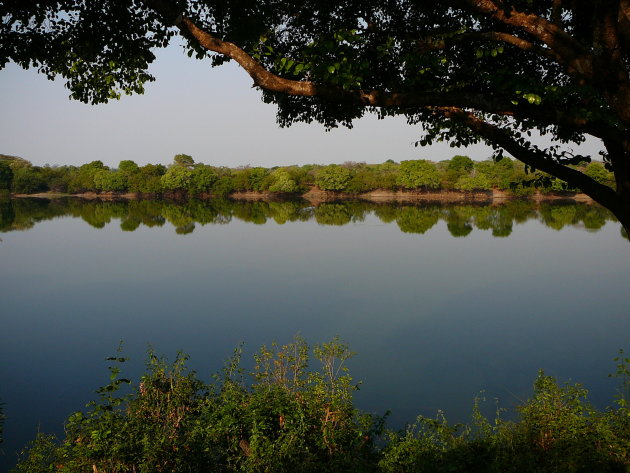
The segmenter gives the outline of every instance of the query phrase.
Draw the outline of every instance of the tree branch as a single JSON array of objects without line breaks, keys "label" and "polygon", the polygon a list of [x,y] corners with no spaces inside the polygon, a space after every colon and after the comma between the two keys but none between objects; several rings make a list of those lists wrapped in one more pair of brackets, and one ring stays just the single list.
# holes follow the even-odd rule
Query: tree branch
[{"label": "tree branch", "polygon": [[560,27],[562,18],[562,0],[553,0],[552,2],[551,19],[552,23]]},{"label": "tree branch", "polygon": [[608,187],[598,183],[584,174],[578,171],[559,163],[542,151],[523,145],[509,132],[485,121],[470,112],[457,108],[442,109],[445,116],[463,124],[490,142],[502,147],[513,156],[526,164],[555,176],[580,189],[596,201],[614,212],[619,209],[619,201],[616,196],[615,191]]},{"label": "tree branch", "polygon": [[[472,109],[481,112],[513,117],[519,119],[533,119],[547,125],[559,125],[573,131],[588,133],[594,136],[611,140],[620,140],[619,133],[606,124],[594,122],[585,118],[574,116],[555,107],[546,107],[524,104],[514,104],[510,101],[484,93],[473,93],[465,91],[441,92],[421,92],[405,93],[380,91],[346,90],[336,86],[320,84],[309,81],[287,79],[270,72],[241,48],[230,42],[221,40],[211,33],[197,26],[194,21],[182,15],[169,0],[143,0],[148,5],[178,27],[184,36],[193,39],[205,49],[224,55],[236,61],[252,77],[255,85],[266,90],[295,96],[318,97],[333,101],[351,103],[358,105],[389,108],[396,107],[404,109],[431,108],[448,108],[460,111],[459,116],[465,113],[469,122],[477,127],[483,126],[472,120],[475,116],[469,112],[463,112],[463,109]],[[499,40],[522,41],[519,47],[538,47],[534,44],[508,34],[490,32],[486,34]],[[556,163],[559,168],[547,172],[560,176],[556,172],[564,173],[567,168]],[[549,160],[542,164],[531,164],[542,169]],[[526,152],[522,161],[529,163]]]},{"label": "tree branch", "polygon": [[[583,131],[590,123],[585,119],[574,117],[555,108],[543,108],[538,106],[514,105],[510,101],[480,93],[472,93],[464,91],[444,92],[414,92],[410,93],[355,90],[345,90],[340,87],[284,78],[270,72],[242,49],[234,44],[220,39],[199,27],[190,19],[176,12],[166,0],[144,0],[147,4],[176,24],[185,36],[193,39],[206,49],[229,57],[241,65],[254,81],[255,85],[269,91],[291,95],[312,97],[317,96],[327,99],[358,104],[363,106],[412,108],[431,107],[449,107],[470,108],[483,112],[526,118],[534,118],[550,124],[559,122],[575,131]],[[517,42],[521,39],[507,34],[492,32],[485,35],[502,40]],[[599,132],[603,132],[604,128],[590,127],[591,132],[600,137]],[[521,47],[536,46],[522,39]]]},{"label": "tree branch", "polygon": [[445,49],[451,45],[465,41],[473,41],[478,39],[483,40],[502,42],[512,45],[524,51],[530,51],[540,55],[545,56],[553,60],[557,60],[556,55],[549,49],[543,48],[531,42],[508,33],[495,31],[483,32],[468,32],[455,36],[436,40],[430,37],[418,42],[418,48],[420,52]]},{"label": "tree branch", "polygon": [[570,73],[592,81],[594,76],[593,59],[592,55],[587,48],[561,28],[553,23],[537,15],[523,13],[513,9],[507,12],[494,0],[453,0],[465,8],[472,9],[504,24],[518,29],[530,35],[548,46],[553,52],[560,63],[565,65]]},{"label": "tree branch", "polygon": [[624,29],[626,24],[621,21],[625,19],[629,9],[628,0],[619,0],[615,2],[598,2],[598,8],[595,15],[596,41],[593,52],[557,25],[537,15],[520,12],[511,7],[508,11],[495,0],[451,0],[464,8],[471,9],[502,23],[525,32],[548,46],[557,58],[558,63],[564,66],[569,74],[578,79],[581,83],[588,82],[603,92],[607,102],[626,126],[630,126],[630,84],[622,53],[622,44],[620,38],[625,32],[619,33],[618,28]]}]

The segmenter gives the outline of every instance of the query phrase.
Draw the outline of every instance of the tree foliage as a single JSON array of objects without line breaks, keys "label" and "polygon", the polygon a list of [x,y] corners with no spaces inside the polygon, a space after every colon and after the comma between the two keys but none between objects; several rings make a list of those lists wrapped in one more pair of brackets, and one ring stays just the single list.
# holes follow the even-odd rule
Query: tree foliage
[{"label": "tree foliage", "polygon": [[269,187],[270,192],[289,193],[293,193],[298,191],[299,189],[298,185],[287,170],[282,168],[280,168],[273,171],[270,175],[272,182]]},{"label": "tree foliage", "polygon": [[317,170],[315,182],[320,189],[330,191],[344,191],[351,177],[351,171],[345,167],[337,165],[328,165]]},{"label": "tree foliage", "polygon": [[13,172],[11,190],[16,193],[35,193],[46,190],[46,183],[44,177],[38,168],[30,166],[17,167]]},{"label": "tree foliage", "polygon": [[13,171],[7,162],[3,161],[0,161],[0,190],[10,190],[11,188],[13,177]]},{"label": "tree foliage", "polygon": [[139,166],[133,161],[131,160],[121,160],[118,166],[118,170],[127,176],[130,176],[139,172],[140,170]]},{"label": "tree foliage", "polygon": [[[627,0],[595,0],[588,2],[553,0],[458,0],[381,2],[346,0],[334,3],[322,0],[306,2],[274,1],[107,0],[102,2],[66,0],[59,2],[3,2],[0,6],[0,66],[12,61],[24,67],[35,67],[49,77],[63,76],[73,98],[94,103],[105,102],[124,93],[142,93],[144,83],[154,79],[147,70],[157,48],[166,46],[175,34],[183,36],[189,57],[208,58],[215,66],[232,59],[241,65],[262,91],[264,100],[277,104],[279,124],[318,121],[329,127],[347,125],[369,111],[381,116],[404,115],[410,123],[423,123],[419,145],[444,140],[458,146],[484,141],[496,148],[498,159],[504,150],[534,169],[539,169],[585,192],[610,209],[627,225],[630,221],[630,5]],[[615,175],[615,191],[570,166],[590,157],[576,156],[560,145],[580,144],[588,135],[602,140],[606,165]],[[531,140],[530,133],[549,135],[554,144],[543,148]]]},{"label": "tree foliage", "polygon": [[[266,168],[261,167],[232,169],[199,163],[188,165],[172,165],[168,168],[160,164],[150,164],[140,167],[132,161],[126,160],[120,162],[118,169],[111,170],[98,160],[78,167],[70,166],[35,166],[23,159],[4,160],[12,174],[11,192],[32,193],[48,191],[78,193],[88,192],[139,193],[147,197],[165,197],[226,196],[233,192],[265,192],[300,195],[317,185],[323,190],[343,192],[345,197],[378,190],[397,191],[486,191],[498,189],[517,197],[526,196],[536,192],[577,192],[568,183],[541,171],[527,172],[523,164],[505,157],[498,161],[489,160],[472,162],[468,157],[456,156],[450,160],[435,163],[424,160],[415,160],[377,164],[347,162],[342,165],[313,165]],[[614,175],[599,162],[571,166],[607,186],[614,187]]]},{"label": "tree foliage", "polygon": [[402,161],[400,165],[399,174],[397,184],[405,188],[410,189],[422,188],[427,189],[434,189],[439,188],[440,182],[438,171],[435,165],[425,160],[409,160],[407,161]]},{"label": "tree foliage", "polygon": [[218,175],[214,169],[210,166],[199,164],[193,168],[190,180],[187,188],[192,195],[210,192],[218,178]]},{"label": "tree foliage", "polygon": [[92,190],[96,188],[94,178],[97,172],[110,170],[109,168],[103,164],[101,160],[96,160],[81,166],[72,173],[69,179],[68,188],[69,192],[82,192]]},{"label": "tree foliage", "polygon": [[192,179],[193,171],[186,167],[177,165],[178,166],[171,166],[161,178],[163,188],[170,191],[184,191],[188,190]]},{"label": "tree foliage", "polygon": [[188,168],[192,168],[194,164],[194,160],[191,155],[183,154],[178,154],[174,156],[173,161],[173,165]]},{"label": "tree foliage", "polygon": [[106,170],[99,170],[94,174],[93,179],[95,188],[100,191],[110,192],[120,192],[128,189],[128,179],[127,174],[122,171]]}]

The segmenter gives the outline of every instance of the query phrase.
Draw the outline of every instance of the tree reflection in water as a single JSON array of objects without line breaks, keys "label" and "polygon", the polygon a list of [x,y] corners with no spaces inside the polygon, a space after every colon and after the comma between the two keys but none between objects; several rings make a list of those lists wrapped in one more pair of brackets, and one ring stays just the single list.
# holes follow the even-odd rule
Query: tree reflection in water
[{"label": "tree reflection in water", "polygon": [[196,225],[227,224],[234,219],[253,224],[264,224],[271,220],[278,224],[315,220],[318,224],[340,226],[363,221],[372,214],[385,224],[396,223],[402,232],[420,234],[427,232],[442,220],[453,237],[464,237],[472,233],[474,229],[489,231],[495,237],[506,237],[512,233],[514,225],[534,219],[555,230],[570,226],[596,232],[609,221],[617,222],[611,212],[597,205],[580,203],[553,201],[539,203],[527,200],[508,201],[499,205],[479,204],[451,204],[419,203],[411,204],[377,203],[354,200],[326,202],[315,205],[304,200],[268,201],[236,201],[224,199],[175,201],[156,200],[106,201],[69,198],[52,200],[28,198],[0,200],[0,232],[30,229],[39,222],[66,216],[80,218],[95,228],[101,228],[119,219],[121,231],[133,232],[141,226],[154,227],[170,223],[178,235],[194,232]]}]

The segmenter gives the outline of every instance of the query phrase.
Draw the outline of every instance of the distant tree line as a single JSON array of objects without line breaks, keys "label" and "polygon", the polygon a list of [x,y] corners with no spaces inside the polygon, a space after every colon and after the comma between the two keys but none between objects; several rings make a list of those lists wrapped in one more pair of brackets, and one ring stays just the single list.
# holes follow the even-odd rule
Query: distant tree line
[{"label": "distant tree line", "polygon": [[[43,192],[76,193],[93,192],[136,193],[148,195],[165,195],[198,196],[202,195],[225,196],[235,192],[268,192],[284,194],[302,194],[315,187],[324,191],[357,194],[378,190],[401,191],[486,191],[497,189],[519,195],[526,195],[536,191],[574,191],[563,181],[540,171],[527,169],[524,164],[506,157],[498,161],[489,160],[475,161],[466,156],[458,155],[449,160],[434,162],[427,160],[409,160],[396,163],[392,159],[380,164],[349,162],[343,164],[291,166],[266,168],[249,166],[236,168],[220,167],[195,162],[191,155],[177,154],[171,165],[151,164],[140,166],[131,160],[121,160],[117,168],[110,168],[98,160],[79,166],[35,166],[23,159],[0,154],[0,190],[23,194]],[[584,162],[573,167],[603,184],[614,187],[614,176],[599,162]]]}]

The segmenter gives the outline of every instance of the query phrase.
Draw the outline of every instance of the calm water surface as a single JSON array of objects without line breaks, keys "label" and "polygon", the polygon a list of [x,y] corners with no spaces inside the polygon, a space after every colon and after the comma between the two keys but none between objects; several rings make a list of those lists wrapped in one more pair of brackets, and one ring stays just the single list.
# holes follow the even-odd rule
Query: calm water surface
[{"label": "calm water surface", "polygon": [[507,408],[528,396],[538,368],[565,380],[585,383],[598,407],[611,404],[615,385],[607,377],[619,348],[630,350],[630,250],[617,222],[601,209],[587,206],[516,203],[501,207],[467,206],[453,207],[350,204],[262,203],[193,202],[183,205],[148,202],[114,203],[21,200],[1,203],[0,283],[0,395],[7,417],[0,471],[15,462],[15,453],[38,431],[62,433],[63,418],[95,397],[94,390],[108,381],[105,358],[114,353],[121,339],[131,360],[126,375],[140,375],[148,344],[171,359],[179,349],[191,355],[190,365],[207,380],[242,341],[247,355],[274,339],[284,344],[300,333],[312,344],[340,335],[357,354],[350,366],[354,379],[363,383],[356,397],[359,408],[379,414],[391,409],[390,425],[399,427],[419,414],[432,416],[441,408],[452,421],[468,421],[473,398],[481,391]]}]

